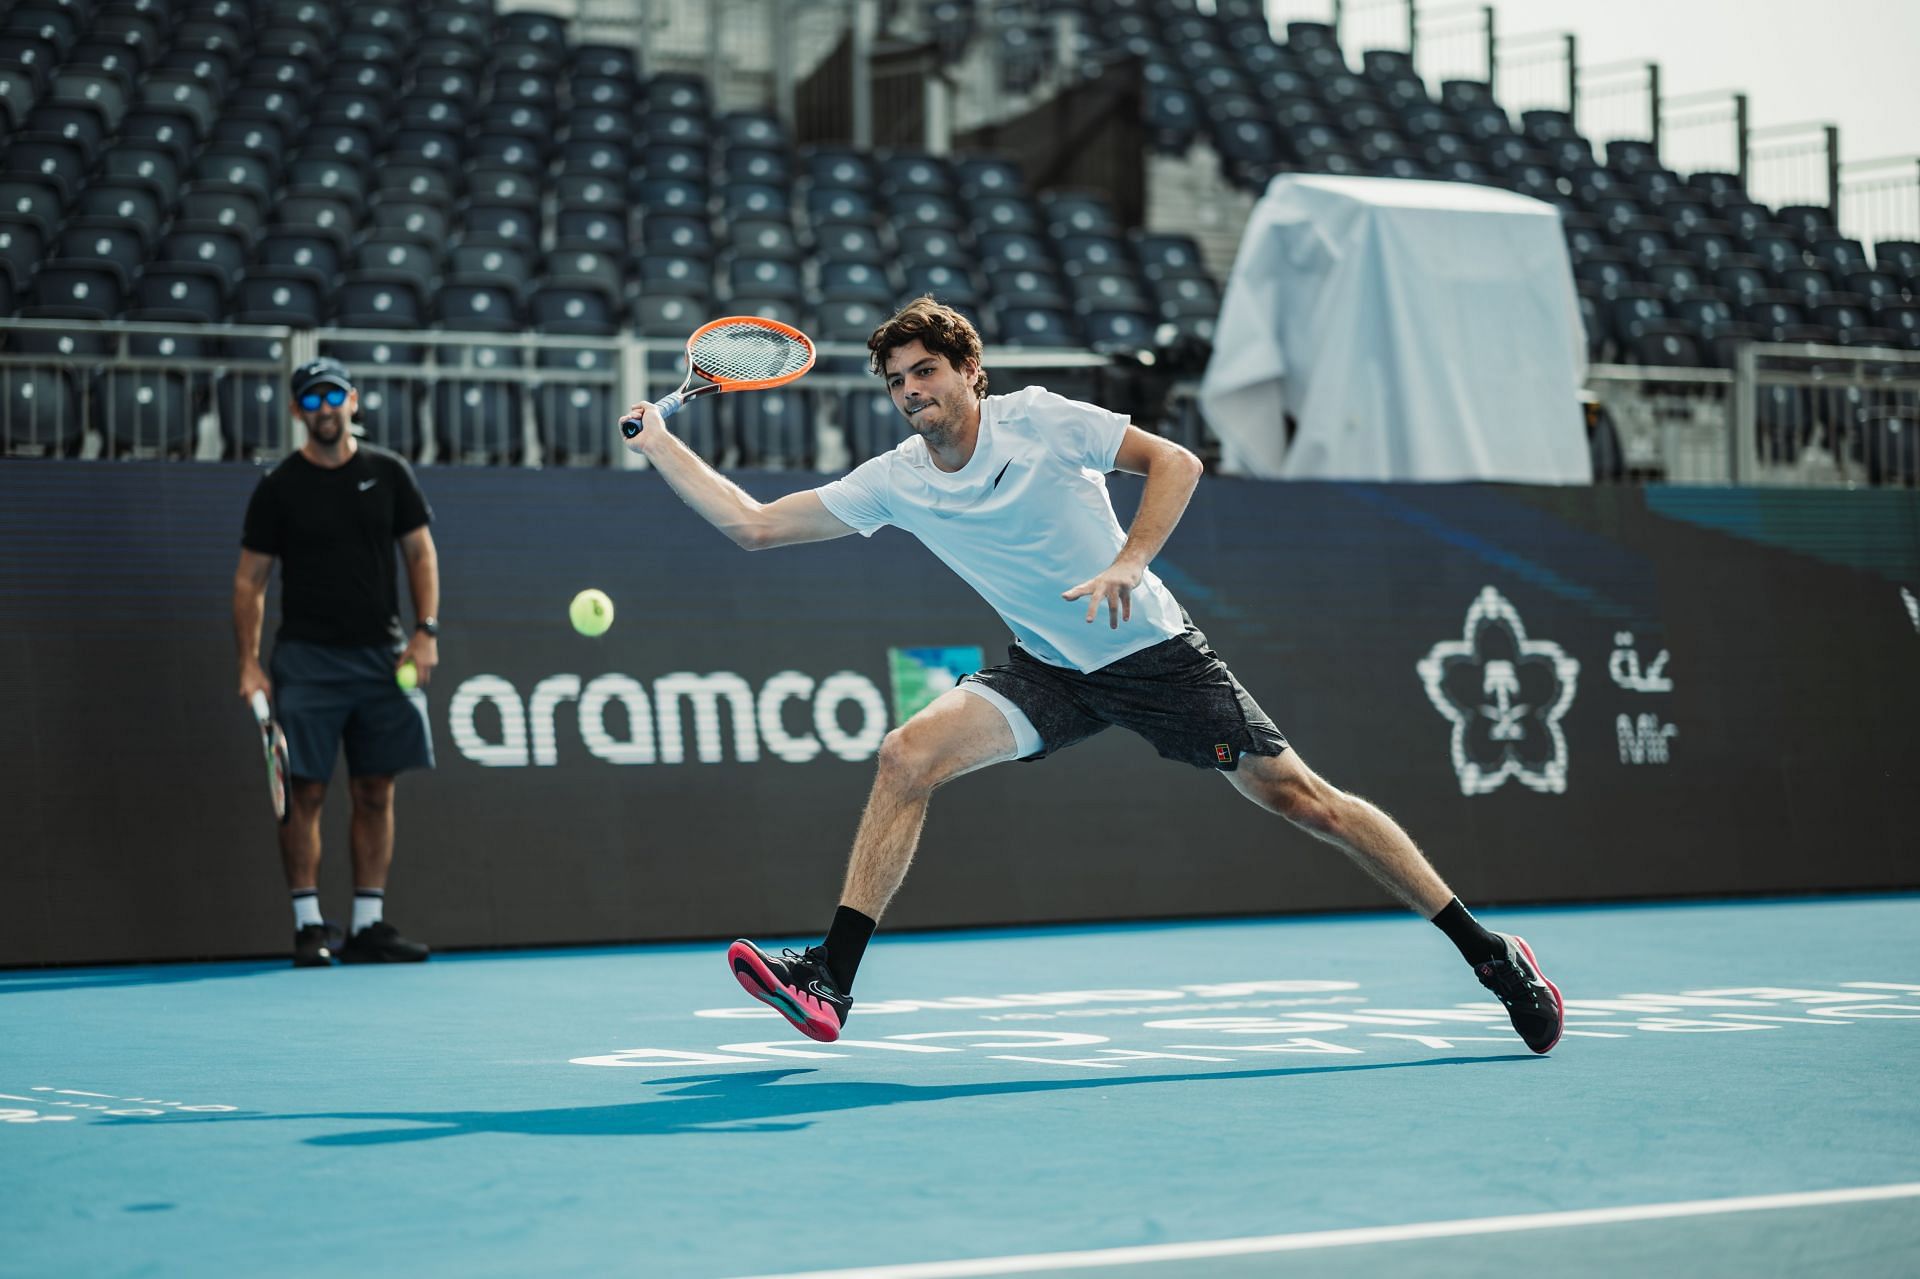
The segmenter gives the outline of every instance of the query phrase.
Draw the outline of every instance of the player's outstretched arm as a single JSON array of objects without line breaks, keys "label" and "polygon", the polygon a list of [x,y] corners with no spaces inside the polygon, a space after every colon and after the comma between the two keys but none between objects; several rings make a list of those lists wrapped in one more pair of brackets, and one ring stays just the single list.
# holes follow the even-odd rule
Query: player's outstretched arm
[{"label": "player's outstretched arm", "polygon": [[795,493],[764,505],[714,469],[667,429],[664,420],[650,401],[633,405],[624,416],[643,418],[642,432],[625,443],[628,448],[645,455],[681,499],[738,545],[751,551],[838,538],[856,531],[832,515],[814,492]]}]

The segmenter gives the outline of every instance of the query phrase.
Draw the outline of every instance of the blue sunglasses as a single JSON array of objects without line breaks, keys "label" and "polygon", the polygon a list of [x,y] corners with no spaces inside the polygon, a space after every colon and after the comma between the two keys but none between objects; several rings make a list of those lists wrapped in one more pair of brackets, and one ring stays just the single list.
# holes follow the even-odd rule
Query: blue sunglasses
[{"label": "blue sunglasses", "polygon": [[311,412],[319,410],[323,403],[332,407],[341,407],[345,402],[349,393],[347,389],[334,387],[324,393],[310,392],[300,396],[298,402],[303,410]]}]

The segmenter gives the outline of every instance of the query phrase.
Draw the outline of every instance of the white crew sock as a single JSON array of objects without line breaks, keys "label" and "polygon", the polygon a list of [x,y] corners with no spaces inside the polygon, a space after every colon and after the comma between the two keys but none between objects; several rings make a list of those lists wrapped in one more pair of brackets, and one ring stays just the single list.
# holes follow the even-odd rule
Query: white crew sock
[{"label": "white crew sock", "polygon": [[318,904],[317,890],[292,890],[291,898],[297,929],[309,925],[319,925],[323,923]]},{"label": "white crew sock", "polygon": [[384,891],[380,889],[355,888],[352,919],[352,933],[357,934],[383,918]]}]

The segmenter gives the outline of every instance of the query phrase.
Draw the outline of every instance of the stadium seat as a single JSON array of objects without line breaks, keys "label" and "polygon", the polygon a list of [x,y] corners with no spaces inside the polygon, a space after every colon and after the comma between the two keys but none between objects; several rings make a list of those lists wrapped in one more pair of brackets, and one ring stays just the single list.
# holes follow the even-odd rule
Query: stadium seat
[{"label": "stadium seat", "polygon": [[1775,222],[1790,228],[1803,247],[1811,248],[1816,241],[1837,235],[1831,211],[1824,206],[1804,205],[1782,205],[1775,212]]},{"label": "stadium seat", "polygon": [[[947,228],[916,226],[895,226],[894,231],[900,259],[904,265],[938,263],[954,266],[965,266],[970,260],[956,232]],[[978,243],[978,259],[989,268],[1003,259],[995,247],[1011,242],[1021,242],[1032,246],[1032,258],[1045,261],[1048,256],[1040,241],[1030,236],[1009,233],[981,236]]]},{"label": "stadium seat", "polygon": [[968,219],[976,235],[993,231],[1005,231],[1039,234],[1043,228],[1037,208],[1026,197],[1017,195],[989,195],[976,197],[966,204]]},{"label": "stadium seat", "polygon": [[715,249],[710,222],[703,216],[658,213],[648,215],[642,223],[644,252],[703,257],[710,257]]},{"label": "stadium seat", "polygon": [[1067,315],[1061,310],[1031,308],[997,302],[991,312],[1000,342],[1012,346],[1067,347],[1080,345],[1078,333]]},{"label": "stadium seat", "polygon": [[334,322],[342,327],[411,330],[423,327],[426,320],[425,291],[417,281],[385,273],[369,276],[354,273],[344,277],[333,293]]},{"label": "stadium seat", "polygon": [[729,247],[736,255],[775,259],[799,263],[803,255],[791,221],[779,218],[746,218],[731,221],[727,226]]},{"label": "stadium seat", "polygon": [[19,365],[0,370],[0,432],[17,455],[67,456],[77,452],[83,439],[78,397],[69,374],[62,368],[53,366]]},{"label": "stadium seat", "polygon": [[657,292],[673,296],[706,298],[712,291],[711,267],[705,259],[688,255],[650,254],[643,255],[638,264],[641,290],[645,293]]},{"label": "stadium seat", "polygon": [[660,289],[644,292],[634,300],[631,310],[634,330],[644,338],[683,340],[704,320],[705,294],[677,295]]},{"label": "stadium seat", "polygon": [[751,256],[730,256],[723,261],[722,271],[733,296],[780,300],[797,303],[806,295],[801,274],[795,262]]},{"label": "stadium seat", "polygon": [[911,228],[934,228],[958,232],[965,224],[965,218],[958,206],[951,198],[939,194],[917,191],[908,191],[889,197],[887,205],[887,219],[898,227]]},{"label": "stadium seat", "polygon": [[1069,292],[1049,269],[1025,267],[1011,270],[989,271],[988,276],[988,292],[998,304],[1009,307],[1063,311],[1068,310]]},{"label": "stadium seat", "polygon": [[558,250],[580,249],[624,253],[628,251],[628,220],[625,213],[579,208],[558,210],[553,219],[553,247]]},{"label": "stadium seat", "polygon": [[1802,305],[1810,308],[1824,304],[1835,291],[1831,280],[1824,271],[1812,268],[1802,267],[1780,272],[1775,278],[1778,288],[1785,293],[1792,294]]},{"label": "stadium seat", "polygon": [[1085,271],[1105,272],[1124,271],[1131,274],[1135,265],[1122,239],[1104,233],[1057,235],[1054,240],[1054,247],[1059,261],[1070,276]]},{"label": "stadium seat", "polygon": [[889,298],[879,303],[856,299],[828,299],[817,308],[814,335],[821,342],[865,343],[872,332],[887,320],[893,299]]},{"label": "stadium seat", "polygon": [[728,180],[786,186],[792,182],[791,161],[786,151],[736,144],[726,149],[721,169]]},{"label": "stadium seat", "polygon": [[549,463],[559,465],[601,465],[607,460],[612,442],[610,426],[616,415],[611,386],[581,379],[580,373],[611,373],[617,366],[616,350],[606,346],[582,345],[568,348],[543,347],[537,352],[536,365],[541,369],[555,371],[550,381],[544,377],[534,388],[533,401],[536,429]]},{"label": "stadium seat", "polygon": [[[462,367],[456,373],[444,374],[432,389],[433,434],[438,460],[479,465],[517,464],[525,453],[522,414],[526,399],[520,382],[485,378],[484,368],[512,367],[512,348],[462,348],[463,352],[479,362],[477,368]],[[443,362],[449,353],[441,351]]]},{"label": "stadium seat", "polygon": [[107,220],[82,217],[70,221],[53,248],[54,258],[84,259],[116,272],[120,291],[124,293],[146,257],[143,233],[115,219]]},{"label": "stadium seat", "polygon": [[276,227],[299,231],[328,238],[334,241],[343,252],[348,248],[358,225],[359,218],[351,202],[343,198],[323,196],[282,196],[275,201],[273,222]]},{"label": "stadium seat", "polygon": [[823,266],[828,263],[845,261],[867,263],[876,260],[883,252],[879,234],[871,224],[856,224],[848,223],[816,228],[815,257]]},{"label": "stadium seat", "polygon": [[339,242],[329,237],[300,230],[274,228],[262,237],[255,248],[254,262],[283,275],[309,277],[323,290],[329,289],[342,269],[344,258]]},{"label": "stadium seat", "polygon": [[623,255],[600,250],[568,249],[555,251],[546,258],[545,276],[547,285],[571,289],[585,289],[601,293],[612,303],[624,296],[626,281]]},{"label": "stadium seat", "polygon": [[1895,344],[1907,350],[1920,350],[1920,302],[1891,298],[1875,300],[1872,307],[1876,327],[1895,335]]},{"label": "stadium seat", "polygon": [[378,200],[371,206],[364,230],[370,238],[385,240],[405,240],[432,248],[438,248],[447,242],[450,232],[450,215],[445,207],[431,203],[397,200]]},{"label": "stadium seat", "polygon": [[1699,346],[1694,338],[1670,324],[1646,324],[1629,342],[1627,354],[1630,362],[1641,365],[1690,368],[1700,368],[1704,362]]},{"label": "stadium seat", "polygon": [[1920,241],[1900,240],[1882,240],[1875,243],[1873,257],[1875,268],[1905,282],[1910,290],[1920,291]]},{"label": "stadium seat", "polygon": [[539,248],[539,218],[537,212],[511,205],[476,205],[465,208],[460,220],[461,235],[464,242],[508,247],[531,253]]},{"label": "stadium seat", "polygon": [[980,296],[972,275],[965,267],[940,263],[913,263],[905,266],[902,272],[903,284],[898,300],[904,302],[923,295],[931,295],[940,302],[966,310],[978,305]]},{"label": "stadium seat", "polygon": [[447,329],[468,332],[516,332],[523,327],[518,290],[500,284],[449,282],[441,287],[434,299],[434,319]]},{"label": "stadium seat", "polygon": [[1217,317],[1221,304],[1221,298],[1212,281],[1204,276],[1179,275],[1165,277],[1152,281],[1151,286],[1156,310],[1161,317],[1171,319],[1188,316]]},{"label": "stadium seat", "polygon": [[820,263],[818,270],[818,295],[826,301],[853,302],[868,302],[886,306],[894,299],[895,291],[882,267],[865,261],[832,261]]},{"label": "stadium seat", "polygon": [[100,375],[91,398],[91,426],[101,435],[106,456],[184,457],[192,453],[195,418],[187,375],[160,367],[115,368]]},{"label": "stadium seat", "polygon": [[34,277],[30,291],[35,313],[46,318],[66,318],[82,320],[107,320],[117,317],[121,311],[126,290],[123,271],[117,265],[98,262],[88,258],[72,259],[54,258],[42,265]]},{"label": "stadium seat", "polygon": [[223,266],[207,263],[157,263],[144,268],[134,287],[132,315],[147,321],[201,324],[216,323],[226,318],[225,297],[230,280]]},{"label": "stadium seat", "polygon": [[627,208],[624,194],[625,176],[617,177],[563,172],[555,180],[552,187],[557,207],[560,211],[589,210],[619,214],[624,214]]},{"label": "stadium seat", "polygon": [[404,281],[425,289],[439,273],[439,256],[436,250],[411,240],[370,235],[356,244],[351,261],[353,269],[362,279]]},{"label": "stadium seat", "polygon": [[0,216],[0,276],[4,276],[11,291],[16,294],[23,291],[46,254],[46,237],[38,223]]}]

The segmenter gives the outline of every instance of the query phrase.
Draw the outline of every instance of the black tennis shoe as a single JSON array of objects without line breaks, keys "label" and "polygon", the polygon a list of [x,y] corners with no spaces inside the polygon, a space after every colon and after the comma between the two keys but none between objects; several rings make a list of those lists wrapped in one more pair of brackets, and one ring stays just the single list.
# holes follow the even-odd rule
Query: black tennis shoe
[{"label": "black tennis shoe", "polygon": [[294,967],[299,968],[331,966],[334,960],[334,948],[337,943],[339,930],[336,926],[321,923],[303,925],[296,931],[292,961]]},{"label": "black tennis shoe", "polygon": [[425,961],[429,956],[429,947],[403,937],[392,924],[382,920],[369,925],[350,936],[339,949],[338,956],[342,963],[400,963]]},{"label": "black tennis shoe", "polygon": [[748,941],[739,939],[728,950],[729,969],[746,992],[777,1010],[806,1036],[825,1043],[838,1039],[851,1008],[851,998],[840,991],[826,964],[824,947],[811,947],[799,954],[788,948],[775,958]]},{"label": "black tennis shoe", "polygon": [[1507,1010],[1513,1027],[1531,1050],[1541,1055],[1550,1051],[1560,1039],[1564,1024],[1564,1006],[1560,990],[1540,972],[1534,954],[1525,940],[1517,936],[1493,933],[1504,945],[1506,955],[1479,963],[1474,969],[1480,983],[1498,997]]}]

